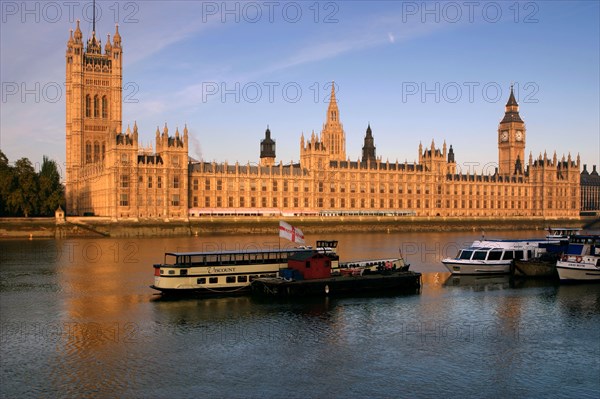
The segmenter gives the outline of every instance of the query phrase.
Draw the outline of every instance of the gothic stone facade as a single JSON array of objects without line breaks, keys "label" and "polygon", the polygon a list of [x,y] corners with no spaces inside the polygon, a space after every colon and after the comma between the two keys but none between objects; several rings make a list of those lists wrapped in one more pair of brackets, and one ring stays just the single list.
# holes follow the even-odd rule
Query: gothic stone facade
[{"label": "gothic stone facade", "polygon": [[67,174],[66,185],[68,214],[109,216],[115,219],[131,218],[184,219],[209,213],[250,214],[269,211],[275,214],[311,214],[328,211],[392,211],[423,216],[486,217],[543,217],[578,218],[580,208],[580,159],[549,157],[545,154],[534,159],[531,154],[525,164],[526,129],[512,90],[497,132],[499,157],[497,170],[487,174],[458,173],[453,147],[419,146],[417,161],[411,163],[385,162],[377,156],[371,127],[367,127],[361,159],[352,162],[346,155],[346,139],[333,87],[324,125],[320,133],[300,138],[300,162],[295,164],[276,163],[275,143],[268,128],[261,143],[260,162],[256,164],[207,163],[188,158],[188,128],[171,136],[166,125],[161,132],[157,127],[154,150],[139,147],[137,124],[122,133],[122,47],[118,27],[112,41],[108,36],[104,51],[94,32],[84,48],[79,24],[67,43],[66,63],[67,75],[66,134]]},{"label": "gothic stone facade", "polygon": [[600,211],[600,176],[597,171],[596,165],[591,166],[593,169],[591,173],[587,171],[587,165],[583,165],[583,169],[580,180],[581,188],[581,210],[582,214],[598,214]]}]

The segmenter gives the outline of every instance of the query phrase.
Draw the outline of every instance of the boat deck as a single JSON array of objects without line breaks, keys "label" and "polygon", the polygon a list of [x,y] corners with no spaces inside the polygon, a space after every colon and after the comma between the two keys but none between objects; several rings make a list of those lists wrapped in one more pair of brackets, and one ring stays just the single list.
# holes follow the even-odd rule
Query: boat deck
[{"label": "boat deck", "polygon": [[253,281],[251,285],[252,293],[256,295],[285,297],[296,296],[328,296],[358,294],[378,292],[419,293],[421,286],[421,273],[409,272],[392,272],[385,274],[368,274],[360,276],[347,275],[343,276],[334,276],[329,278],[309,280],[295,280],[291,281],[279,278],[261,278]]}]

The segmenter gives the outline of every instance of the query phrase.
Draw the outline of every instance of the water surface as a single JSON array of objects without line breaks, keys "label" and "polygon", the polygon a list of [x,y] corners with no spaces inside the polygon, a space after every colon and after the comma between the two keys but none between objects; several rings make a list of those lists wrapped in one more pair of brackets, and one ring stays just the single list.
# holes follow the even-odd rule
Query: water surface
[{"label": "water surface", "polygon": [[[313,299],[296,302],[258,301],[246,296],[226,298],[163,300],[148,287],[153,281],[152,264],[160,262],[165,251],[271,248],[286,245],[273,236],[240,236],[131,239],[0,240],[1,391],[2,397],[299,397],[337,397],[341,398],[458,396],[465,397],[598,397],[600,390],[600,285],[560,286],[551,282],[515,282],[506,277],[451,277],[439,261],[442,257],[454,255],[459,247],[481,238],[481,232],[462,233],[342,234],[314,238],[339,239],[342,260],[395,256],[401,250],[416,271],[424,272],[424,285],[421,295]],[[541,232],[508,232],[493,236],[521,238],[540,236]]]}]

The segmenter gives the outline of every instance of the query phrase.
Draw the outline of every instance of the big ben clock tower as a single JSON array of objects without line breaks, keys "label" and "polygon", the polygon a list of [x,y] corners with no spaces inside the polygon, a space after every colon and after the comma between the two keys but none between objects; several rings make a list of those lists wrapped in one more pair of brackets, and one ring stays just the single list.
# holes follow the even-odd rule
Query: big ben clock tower
[{"label": "big ben clock tower", "polygon": [[512,85],[511,87],[510,96],[505,108],[505,113],[504,117],[500,123],[498,129],[499,172],[500,175],[510,175],[523,172],[522,167],[524,160],[526,131],[525,124],[519,114],[519,106],[515,99]]}]

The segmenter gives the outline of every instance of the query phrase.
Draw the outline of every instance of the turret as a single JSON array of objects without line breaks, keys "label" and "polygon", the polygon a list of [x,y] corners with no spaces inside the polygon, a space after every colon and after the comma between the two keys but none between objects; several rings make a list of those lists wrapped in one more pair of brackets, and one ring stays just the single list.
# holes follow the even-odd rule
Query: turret
[{"label": "turret", "polygon": [[455,156],[452,145],[451,144],[449,149],[448,156],[448,163],[455,163]]},{"label": "turret", "polygon": [[105,45],[105,54],[110,56],[111,55],[112,47],[110,40],[110,34],[107,34],[107,41]]},{"label": "turret", "polygon": [[374,145],[374,139],[372,135],[372,131],[369,123],[367,128],[366,133],[364,140],[364,144],[362,148],[362,164],[374,163],[376,160],[376,148]]},{"label": "turret", "polygon": [[76,44],[82,44],[82,32],[80,28],[80,22],[78,19],[76,22],[76,29],[74,35],[74,40]]},{"label": "turret", "polygon": [[270,166],[274,165],[276,156],[276,152],[275,151],[276,145],[275,141],[271,139],[271,132],[268,126],[265,132],[265,139],[261,140],[260,147],[260,162],[261,166]]},{"label": "turret", "polygon": [[116,30],[114,36],[113,44],[115,48],[121,48],[121,37],[119,33],[118,27],[119,27],[117,23],[115,27]]}]

